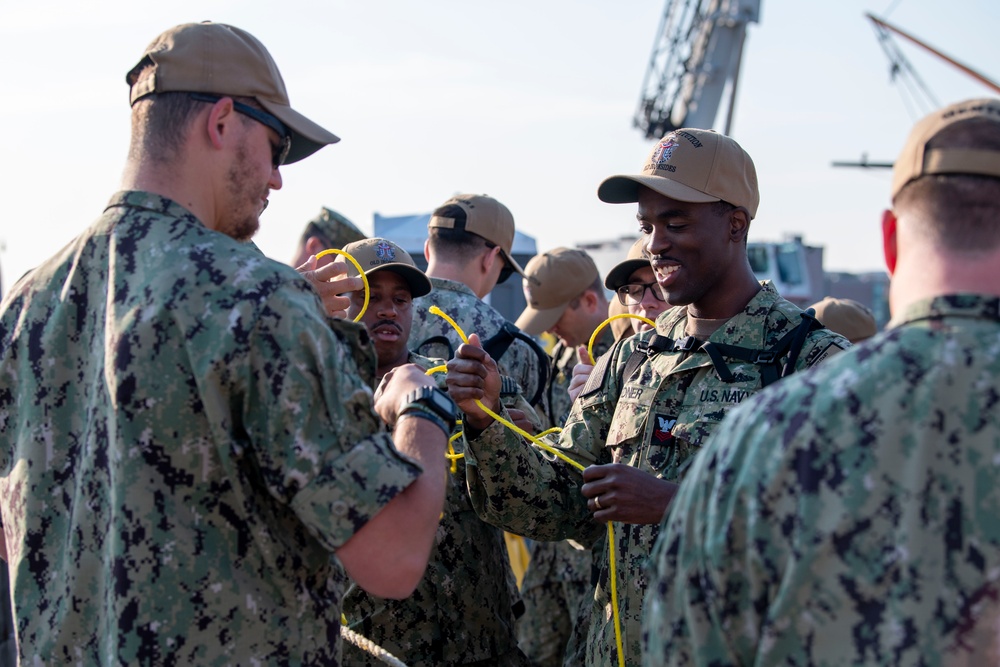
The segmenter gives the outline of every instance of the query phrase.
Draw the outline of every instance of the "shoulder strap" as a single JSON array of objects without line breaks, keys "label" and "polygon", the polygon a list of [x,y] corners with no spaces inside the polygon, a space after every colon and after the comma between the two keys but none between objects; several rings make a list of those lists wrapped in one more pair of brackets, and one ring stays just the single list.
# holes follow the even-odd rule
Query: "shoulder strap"
[{"label": "shoulder strap", "polygon": [[[735,359],[755,364],[760,368],[762,386],[766,386],[794,372],[796,363],[809,332],[825,327],[814,317],[814,310],[810,308],[801,313],[801,322],[769,348],[762,350],[721,343],[709,342],[703,343],[691,336],[675,340],[655,334],[647,341],[639,341],[626,362],[622,380],[627,381],[645,360],[664,351],[694,351],[707,353],[721,381],[728,383],[734,382],[736,378],[726,364],[726,358]],[[787,350],[788,354],[782,365],[781,360]]]},{"label": "shoulder strap", "polygon": [[[735,378],[725,362],[725,358],[736,359],[754,364],[760,367],[762,386],[766,386],[794,372],[796,362],[800,354],[806,338],[810,332],[824,327],[814,316],[813,308],[801,313],[801,322],[795,328],[787,333],[768,349],[762,350],[707,341],[700,350],[708,354],[721,380],[728,383],[733,382]],[[788,356],[782,365],[781,360],[787,350]]]},{"label": "shoulder strap", "polygon": [[665,351],[689,351],[695,348],[698,340],[690,336],[676,341],[668,337],[653,334],[648,340],[638,342],[626,361],[622,377],[623,382],[631,378],[636,369],[648,358]]},{"label": "shoulder strap", "polygon": [[483,342],[483,348],[493,359],[498,361],[509,348],[515,339],[521,340],[530,346],[538,359],[538,382],[534,394],[529,400],[529,404],[535,406],[543,395],[549,376],[549,356],[534,339],[523,332],[510,322],[504,322],[504,324],[496,334]]}]

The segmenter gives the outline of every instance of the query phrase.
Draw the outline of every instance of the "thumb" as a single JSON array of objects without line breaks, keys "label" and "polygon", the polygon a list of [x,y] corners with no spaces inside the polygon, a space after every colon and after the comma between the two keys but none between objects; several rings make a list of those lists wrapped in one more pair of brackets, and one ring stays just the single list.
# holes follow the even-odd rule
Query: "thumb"
[{"label": "thumb", "polygon": [[482,344],[479,335],[476,333],[472,333],[468,338],[469,344],[477,347],[482,348]]},{"label": "thumb", "polygon": [[587,345],[581,345],[577,347],[577,351],[578,357],[582,363],[590,365],[594,365],[595,361],[590,357]]},{"label": "thumb", "polygon": [[296,268],[297,271],[302,272],[310,271],[315,269],[317,262],[316,255],[310,255],[310,257],[300,266]]}]

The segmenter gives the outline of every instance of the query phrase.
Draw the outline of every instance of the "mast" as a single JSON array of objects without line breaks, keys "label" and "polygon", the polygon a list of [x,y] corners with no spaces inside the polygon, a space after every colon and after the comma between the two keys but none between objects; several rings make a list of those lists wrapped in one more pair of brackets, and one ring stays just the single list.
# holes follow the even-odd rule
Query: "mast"
[{"label": "mast", "polygon": [[965,64],[961,63],[917,38],[899,28],[892,25],[870,13],[866,13],[866,17],[879,27],[891,31],[943,60],[991,89],[995,93],[1000,94],[1000,85],[994,82]]}]

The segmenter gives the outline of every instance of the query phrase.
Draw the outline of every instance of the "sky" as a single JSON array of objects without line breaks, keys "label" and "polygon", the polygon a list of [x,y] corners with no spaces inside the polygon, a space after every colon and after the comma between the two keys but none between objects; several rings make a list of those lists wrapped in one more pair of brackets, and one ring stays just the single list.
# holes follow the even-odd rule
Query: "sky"
[{"label": "sky", "polygon": [[[123,78],[155,35],[178,23],[206,20],[230,23],[251,32],[267,46],[283,74],[293,107],[343,138],[304,161],[282,168],[284,187],[273,194],[255,241],[269,257],[290,262],[303,226],[325,206],[337,210],[371,234],[373,214],[398,215],[428,212],[456,193],[493,195],[512,210],[519,230],[535,238],[540,251],[636,233],[635,206],[599,202],[596,187],[608,175],[639,172],[652,145],[632,124],[665,0],[435,0],[213,1],[36,0],[0,3],[0,125],[4,131],[0,178],[7,191],[0,227],[0,274],[5,292],[19,276],[61,248],[97,218],[119,185],[129,138],[128,88]],[[865,13],[878,15],[994,80],[1000,79],[995,38],[1000,32],[1000,4],[992,0],[951,0],[945,10],[934,0],[761,0],[761,22],[749,26],[731,134],[756,161],[762,199],[749,239],[780,240],[792,233],[825,250],[825,269],[858,272],[883,270],[879,220],[888,203],[889,171],[831,166],[834,161],[893,161],[913,123],[934,106],[916,103],[890,77],[888,60]],[[989,88],[898,37],[895,42],[940,105],[991,94]]]}]

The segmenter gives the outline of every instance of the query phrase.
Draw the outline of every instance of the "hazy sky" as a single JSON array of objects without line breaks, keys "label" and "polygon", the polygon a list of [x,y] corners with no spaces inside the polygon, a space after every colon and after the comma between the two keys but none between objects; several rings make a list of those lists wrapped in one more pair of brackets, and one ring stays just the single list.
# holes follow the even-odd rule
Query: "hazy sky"
[{"label": "hazy sky", "polygon": [[[155,35],[174,24],[207,19],[231,23],[252,32],[268,47],[282,71],[294,107],[342,137],[342,142],[282,170],[285,187],[273,194],[256,241],[271,257],[288,262],[304,224],[325,206],[336,209],[370,233],[373,212],[389,215],[427,212],[457,192],[486,192],[509,205],[521,230],[537,239],[539,250],[635,232],[634,205],[602,204],[595,195],[600,180],[615,173],[638,173],[652,144],[631,123],[665,0],[343,1],[226,2],[175,0],[164,3],[33,0],[0,4],[0,124],[5,134],[0,174],[7,193],[0,233],[0,267],[5,291],[18,276],[56,251],[96,218],[118,186],[128,142],[129,110],[125,75]],[[762,0],[761,21],[749,28],[733,134],[756,161],[762,197],[751,240],[777,240],[793,232],[826,249],[826,269],[861,271],[882,269],[878,219],[888,200],[889,172],[831,167],[833,160],[893,161],[913,121],[931,109],[909,104],[889,76],[889,64],[864,13],[877,14],[994,79],[1000,78],[996,57],[1000,4],[994,0],[880,0]],[[941,104],[991,94],[984,86],[906,42],[896,41]]]}]

